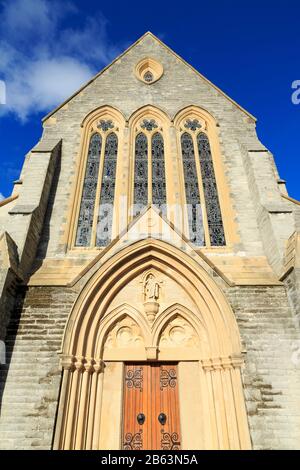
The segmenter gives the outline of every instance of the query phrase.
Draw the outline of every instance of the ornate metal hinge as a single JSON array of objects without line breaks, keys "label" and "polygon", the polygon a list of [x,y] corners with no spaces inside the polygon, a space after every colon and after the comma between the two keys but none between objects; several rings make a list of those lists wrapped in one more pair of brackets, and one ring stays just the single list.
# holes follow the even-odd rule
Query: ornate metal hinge
[{"label": "ornate metal hinge", "polygon": [[134,370],[132,369],[127,370],[126,376],[125,379],[126,386],[129,388],[136,388],[141,390],[139,391],[142,391],[143,381],[143,370],[142,368]]},{"label": "ornate metal hinge", "polygon": [[160,372],[160,386],[161,390],[170,386],[171,388],[175,388],[177,384],[177,379],[176,370],[174,369],[166,370],[168,369],[161,369]]}]

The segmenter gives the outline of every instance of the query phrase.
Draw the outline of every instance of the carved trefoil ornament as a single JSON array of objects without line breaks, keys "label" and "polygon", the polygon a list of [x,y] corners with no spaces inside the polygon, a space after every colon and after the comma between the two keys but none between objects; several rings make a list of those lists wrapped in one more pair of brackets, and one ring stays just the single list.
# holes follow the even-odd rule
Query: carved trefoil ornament
[{"label": "carved trefoil ornament", "polygon": [[153,119],[144,119],[142,123],[141,124],[141,128],[148,131],[151,131],[158,128],[158,126],[155,120]]},{"label": "carved trefoil ornament", "polygon": [[160,340],[159,346],[162,348],[176,348],[180,347],[195,348],[199,348],[199,338],[195,330],[189,322],[182,317],[178,315],[172,321],[168,323],[161,335]]},{"label": "carved trefoil ornament", "polygon": [[97,126],[100,129],[104,132],[108,132],[107,131],[114,128],[115,126],[112,120],[100,120],[100,121]]},{"label": "carved trefoil ornament", "polygon": [[107,349],[124,348],[139,348],[143,347],[144,342],[140,327],[138,326],[136,322],[132,320],[129,316],[126,316],[114,326],[107,336],[104,347],[106,351]]},{"label": "carved trefoil ornament", "polygon": [[201,128],[202,126],[199,121],[198,119],[187,119],[187,120],[184,126],[185,128],[190,130],[192,131],[196,131],[196,130]]}]

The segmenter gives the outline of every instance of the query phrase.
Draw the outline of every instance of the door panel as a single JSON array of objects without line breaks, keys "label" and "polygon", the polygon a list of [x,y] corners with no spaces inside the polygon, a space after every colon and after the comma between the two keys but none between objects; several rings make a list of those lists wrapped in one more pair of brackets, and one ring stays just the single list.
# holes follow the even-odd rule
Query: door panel
[{"label": "door panel", "polygon": [[125,365],[124,386],[123,442],[123,449],[128,450],[180,450],[180,432],[178,391],[177,364],[170,364],[152,363],[150,364],[129,364]]}]

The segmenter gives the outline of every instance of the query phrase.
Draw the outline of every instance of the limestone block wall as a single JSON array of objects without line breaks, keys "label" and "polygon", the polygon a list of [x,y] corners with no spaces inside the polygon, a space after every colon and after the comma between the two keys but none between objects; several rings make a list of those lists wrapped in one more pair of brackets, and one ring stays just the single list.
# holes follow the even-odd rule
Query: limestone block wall
[{"label": "limestone block wall", "polygon": [[[287,243],[285,258],[284,275],[283,273],[282,279],[286,287],[290,304],[293,310],[295,317],[295,324],[300,327],[300,232],[296,231],[289,239]],[[300,343],[299,345],[299,352],[300,350]]]},{"label": "limestone block wall", "polygon": [[[295,320],[296,324],[300,327],[300,272],[300,268],[296,268],[291,271],[285,279],[284,282],[286,286],[289,299],[295,315]],[[300,343],[299,346],[300,348]]]},{"label": "limestone block wall", "polygon": [[[0,209],[0,229],[5,229],[16,242],[20,261],[15,273],[0,260],[0,287],[6,296],[4,303],[1,297],[0,338],[4,336],[14,296],[18,292],[16,306],[9,324],[7,339],[8,364],[0,367],[0,449],[51,449],[61,376],[58,354],[66,321],[78,292],[68,287],[17,287],[17,274],[26,279],[32,271],[32,263],[37,270],[43,259],[52,258],[55,263],[69,256],[81,267],[90,255],[89,251],[67,253],[67,237],[76,181],[82,131],[81,124],[86,115],[103,105],[115,106],[128,119],[134,111],[148,104],[159,107],[173,119],[177,112],[188,106],[195,105],[212,114],[217,120],[221,154],[238,236],[231,253],[242,259],[266,256],[278,277],[282,274],[284,248],[287,240],[300,223],[300,211],[294,210],[293,205],[283,200],[278,181],[279,177],[272,156],[257,138],[254,121],[246,114],[151,36],[147,35],[71,100],[45,121],[42,139],[26,158],[21,178],[14,190],[20,197]],[[299,366],[294,353],[300,341],[299,329],[295,317],[299,303],[300,279],[299,265],[285,279],[286,285],[231,287],[226,287],[226,294],[236,314],[245,350],[246,366],[244,372],[245,391],[252,442],[255,449],[294,449],[300,447],[300,422],[299,405],[300,381]],[[152,86],[146,86],[135,77],[134,68],[139,60],[149,55],[163,64],[164,76]],[[124,161],[122,178],[129,179],[129,129],[126,129],[123,155],[128,161]],[[179,160],[175,129],[170,128],[170,145],[174,158]],[[216,248],[213,256],[219,256]]]},{"label": "limestone block wall", "polygon": [[[10,323],[7,339],[7,346],[9,354],[9,364],[1,369],[0,387],[1,405],[0,432],[0,449],[51,449],[61,376],[58,354],[67,317],[77,294],[74,290],[56,287],[49,288],[31,287],[20,292],[16,309]],[[300,341],[299,331],[295,327],[284,286],[268,287],[248,287],[226,288],[226,294],[236,314],[245,351],[246,366],[243,373],[246,401],[252,441],[254,449],[295,449],[300,447],[300,416],[299,405],[300,383],[299,366],[295,360],[293,354],[295,344]]]},{"label": "limestone block wall", "polygon": [[246,403],[252,441],[254,449],[298,449],[300,445],[300,413],[299,404],[300,382],[300,362],[295,355],[295,348],[299,347],[300,334],[292,313],[284,287],[243,287],[227,289],[226,293],[235,312],[246,354],[246,366],[244,370],[244,380]]},{"label": "limestone block wall", "polygon": [[54,172],[60,156],[61,145],[59,141],[53,146],[53,141],[51,146],[39,146],[31,152],[30,159],[23,185],[22,192],[15,206],[9,210],[6,227],[18,247],[20,262],[20,268],[23,272],[25,278],[29,272],[36,253],[37,248],[40,241],[40,235],[43,227],[44,217],[48,204],[48,199],[52,184]]},{"label": "limestone block wall", "polygon": [[17,183],[20,188],[16,195],[18,197],[2,207],[0,211],[0,229],[4,231],[0,234],[0,340],[5,339],[6,328],[12,309],[13,311],[16,292],[16,287],[22,282],[26,281],[31,270],[32,265],[40,239],[50,191],[52,186],[53,176],[59,160],[61,147],[60,143],[44,143],[33,149],[26,159],[22,173],[23,179]]},{"label": "limestone block wall", "polygon": [[7,354],[7,364],[0,367],[0,449],[49,449],[51,445],[59,391],[61,375],[59,368],[59,358],[57,353],[60,348],[65,323],[75,296],[74,292],[61,289],[53,289],[37,288],[28,290],[24,288],[19,291],[14,312],[9,325],[6,342]]},{"label": "limestone block wall", "polygon": [[21,281],[18,271],[18,258],[17,247],[14,242],[8,234],[5,232],[0,235],[0,341],[4,341],[6,336],[6,328],[9,322],[10,315],[14,307],[15,294],[17,286]]},{"label": "limestone block wall", "polygon": [[[50,222],[51,230],[51,238],[47,244],[46,257],[64,257],[66,249],[66,234],[68,229],[69,216],[73,201],[73,193],[76,180],[76,166],[80,158],[81,124],[85,117],[100,106],[107,105],[115,107],[128,119],[134,111],[148,104],[157,106],[167,113],[172,119],[178,111],[187,106],[194,105],[205,109],[215,117],[218,123],[219,138],[226,179],[229,186],[230,197],[235,215],[235,221],[240,240],[233,248],[233,252],[242,252],[250,256],[260,256],[265,254],[258,220],[257,205],[261,203],[263,190],[269,194],[268,199],[274,201],[280,197],[274,174],[270,182],[271,188],[265,188],[264,184],[274,172],[272,163],[269,158],[262,155],[267,150],[259,141],[256,134],[254,121],[173,54],[151,36],[146,36],[70,101],[58,110],[44,122],[44,132],[42,140],[63,139],[63,144],[60,174]],[[133,70],[140,59],[150,55],[163,64],[164,74],[160,80],[151,86],[146,86],[137,79]],[[256,174],[260,175],[254,188],[247,166],[253,166],[248,151],[260,151],[261,155],[256,155]],[[175,131],[170,129],[170,138],[172,151],[177,149]],[[129,178],[129,162],[124,167],[124,179]],[[129,149],[128,132],[123,147]],[[275,229],[281,231],[280,224]],[[131,155],[128,149],[128,160]]]},{"label": "limestone block wall", "polygon": [[278,275],[282,273],[286,241],[295,230],[295,226],[292,208],[290,204],[283,200],[278,184],[279,178],[272,155],[266,150],[257,149],[254,145],[244,157],[244,163],[248,178],[249,186],[253,203],[255,208],[256,216],[264,251],[271,266]]}]

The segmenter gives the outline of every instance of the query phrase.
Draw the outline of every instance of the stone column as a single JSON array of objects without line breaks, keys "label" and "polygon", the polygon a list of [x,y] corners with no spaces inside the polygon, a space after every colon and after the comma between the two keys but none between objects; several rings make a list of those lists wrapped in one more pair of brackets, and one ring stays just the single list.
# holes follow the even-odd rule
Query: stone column
[{"label": "stone column", "polygon": [[77,428],[76,432],[75,447],[74,445],[75,450],[81,450],[85,448],[85,440],[86,438],[88,407],[90,391],[90,383],[91,373],[93,369],[93,360],[84,361],[82,376],[82,380],[80,394],[78,400],[78,407],[79,405],[78,413]]},{"label": "stone column", "polygon": [[237,422],[237,411],[234,400],[234,392],[232,383],[231,378],[231,372],[233,368],[232,361],[228,358],[227,360],[223,360],[222,366],[223,368],[222,377],[222,381],[224,394],[224,398],[226,418],[227,424],[229,444],[230,450],[241,450],[240,442],[239,433]]},{"label": "stone column", "polygon": [[72,374],[75,368],[74,365],[74,360],[73,356],[66,356],[61,359],[62,373],[62,382],[60,394],[56,425],[55,430],[55,434],[53,446],[53,450],[58,450],[64,448],[64,440],[66,427],[67,415],[72,379]]},{"label": "stone column", "polygon": [[241,374],[241,368],[244,363],[243,359],[237,358],[233,358],[232,361],[233,367],[231,370],[231,376],[233,392],[235,405],[237,412],[237,421],[239,433],[240,441],[240,445],[242,450],[247,450],[252,449],[252,447],[249,429],[249,425],[247,415],[244,395],[243,390],[243,386]]},{"label": "stone column", "polygon": [[212,411],[210,412],[212,426],[215,424],[218,440],[213,445],[217,444],[217,449],[224,450],[238,450],[251,449],[251,445],[244,398],[240,369],[243,363],[243,359],[239,357],[238,358],[226,357],[206,360],[202,360],[201,363],[207,379],[208,388],[209,408],[215,412],[215,421]]},{"label": "stone column", "polygon": [[210,372],[212,369],[209,365],[204,367],[203,361],[199,361],[200,377],[200,384],[202,396],[202,403],[204,426],[204,440],[205,450],[215,450],[219,449],[219,445],[217,429],[216,418],[215,405],[213,396],[213,392]]},{"label": "stone column", "polygon": [[227,426],[225,410],[224,395],[222,384],[222,367],[219,359],[212,359],[207,361],[203,361],[203,364],[206,370],[206,373],[209,374],[211,383],[211,391],[214,403],[213,407],[215,411],[217,430],[219,446],[219,450],[229,449],[228,433]]},{"label": "stone column", "polygon": [[67,416],[66,427],[65,440],[63,448],[66,450],[72,450],[73,446],[75,432],[76,428],[76,424],[77,408],[80,383],[83,367],[83,358],[79,358],[75,364],[75,369],[72,374],[72,378],[71,389],[69,400]]},{"label": "stone column", "polygon": [[97,381],[95,404],[94,410],[95,415],[93,425],[92,450],[99,450],[100,431],[101,417],[102,399],[103,389],[104,369],[104,365],[103,361],[99,361],[99,362],[95,364],[94,368],[96,373]]}]

